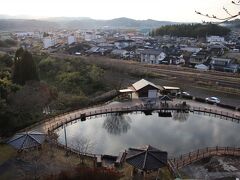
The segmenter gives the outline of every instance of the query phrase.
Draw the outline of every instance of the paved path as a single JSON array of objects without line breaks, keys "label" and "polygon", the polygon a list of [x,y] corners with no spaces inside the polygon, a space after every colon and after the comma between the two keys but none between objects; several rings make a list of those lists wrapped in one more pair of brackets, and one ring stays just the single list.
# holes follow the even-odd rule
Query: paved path
[{"label": "paved path", "polygon": [[182,103],[184,101],[192,107],[198,107],[210,109],[215,110],[226,112],[234,114],[238,116],[240,116],[240,111],[233,110],[220,107],[216,105],[213,105],[206,103],[197,102],[193,100],[188,100],[178,99],[174,99],[174,102],[177,103]]},{"label": "paved path", "polygon": [[[92,107],[84,109],[81,109],[73,111],[63,114],[57,116],[53,118],[47,119],[34,125],[29,127],[24,130],[37,130],[42,132],[47,133],[50,128],[51,130],[53,126],[61,125],[74,119],[78,119],[81,115],[82,114],[86,114],[88,115],[101,112],[103,113],[108,111],[109,113],[109,109],[121,110],[126,109],[136,108],[144,107],[144,101],[136,99],[136,100],[125,102],[114,102],[107,104],[106,104],[99,106]],[[173,106],[184,101],[189,105],[192,107],[198,107],[203,108],[210,109],[213,111],[223,111],[221,112],[232,114],[240,117],[240,112],[219,107],[218,106],[205,103],[200,103],[190,100],[186,100],[174,99],[174,101],[168,103]],[[160,107],[160,102],[158,101],[157,100],[156,105],[156,106]]]}]

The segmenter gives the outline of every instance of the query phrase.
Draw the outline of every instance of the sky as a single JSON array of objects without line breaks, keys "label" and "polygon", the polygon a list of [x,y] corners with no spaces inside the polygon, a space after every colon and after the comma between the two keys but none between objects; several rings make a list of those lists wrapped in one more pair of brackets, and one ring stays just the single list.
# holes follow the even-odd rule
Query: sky
[{"label": "sky", "polygon": [[136,19],[138,20],[151,19],[167,21],[184,22],[202,22],[206,18],[196,14],[195,10],[212,15],[212,14],[223,17],[227,16],[222,7],[228,8],[229,12],[235,13],[239,12],[240,6],[234,6],[231,2],[231,0],[2,0],[0,7],[0,14],[5,14],[14,16],[21,15],[27,15],[35,18],[48,17],[88,17],[96,19],[110,19],[122,17],[126,17]]}]

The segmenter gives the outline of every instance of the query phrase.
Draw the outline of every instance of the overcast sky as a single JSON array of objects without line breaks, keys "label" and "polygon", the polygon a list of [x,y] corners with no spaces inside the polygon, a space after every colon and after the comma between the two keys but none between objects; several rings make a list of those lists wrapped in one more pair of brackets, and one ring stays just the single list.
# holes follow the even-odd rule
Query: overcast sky
[{"label": "overcast sky", "polygon": [[121,17],[125,17],[142,20],[145,19],[150,19],[170,21],[183,22],[200,22],[205,19],[194,12],[196,10],[200,11],[204,13],[214,14],[220,16],[226,16],[226,14],[222,8],[225,7],[230,11],[235,13],[239,11],[239,5],[238,7],[231,4],[231,0],[2,0],[0,4],[0,14],[15,15],[28,15],[36,17],[64,17],[90,17],[96,19],[111,19]]}]

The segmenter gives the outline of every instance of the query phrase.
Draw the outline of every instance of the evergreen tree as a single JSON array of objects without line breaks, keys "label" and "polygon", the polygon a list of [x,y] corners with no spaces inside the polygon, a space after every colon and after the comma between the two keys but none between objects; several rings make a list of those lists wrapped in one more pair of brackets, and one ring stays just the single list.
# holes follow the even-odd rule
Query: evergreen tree
[{"label": "evergreen tree", "polygon": [[224,36],[228,34],[229,34],[230,31],[231,30],[225,27],[219,26],[215,24],[204,24],[206,25],[200,24],[178,24],[176,25],[169,25],[158,28],[153,30],[152,32],[152,36],[161,36],[166,35],[182,37],[196,37],[194,38],[200,37],[204,37],[207,35],[215,35]]},{"label": "evergreen tree", "polygon": [[24,51],[23,48],[21,48],[16,51],[15,56],[13,70],[12,78],[13,82],[17,84],[23,85],[27,82],[25,81],[34,80],[38,81],[39,79],[36,67],[36,65],[31,54],[27,51]]}]

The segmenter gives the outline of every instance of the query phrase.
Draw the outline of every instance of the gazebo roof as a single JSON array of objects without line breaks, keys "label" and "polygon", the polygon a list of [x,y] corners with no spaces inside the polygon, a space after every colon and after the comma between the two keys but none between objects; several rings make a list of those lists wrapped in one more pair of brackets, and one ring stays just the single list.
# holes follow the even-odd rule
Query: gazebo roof
[{"label": "gazebo roof", "polygon": [[165,95],[161,97],[160,96],[160,100],[165,101],[171,101],[172,100],[169,96]]},{"label": "gazebo roof", "polygon": [[18,133],[11,138],[8,142],[8,144],[12,145],[15,148],[19,150],[27,149],[33,147],[39,146],[40,145],[44,142],[45,138],[45,134],[35,131],[32,131],[28,132]]},{"label": "gazebo roof", "polygon": [[145,171],[152,170],[156,170],[167,165],[167,152],[162,151],[153,147],[149,145],[141,148],[129,148],[128,152],[127,153],[126,162],[138,169]]}]

